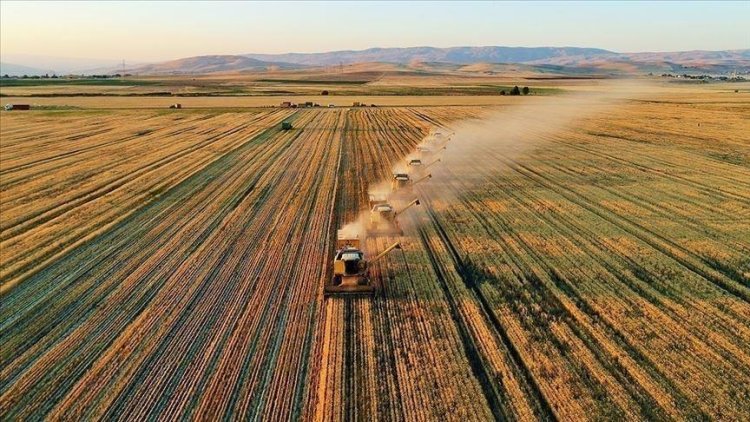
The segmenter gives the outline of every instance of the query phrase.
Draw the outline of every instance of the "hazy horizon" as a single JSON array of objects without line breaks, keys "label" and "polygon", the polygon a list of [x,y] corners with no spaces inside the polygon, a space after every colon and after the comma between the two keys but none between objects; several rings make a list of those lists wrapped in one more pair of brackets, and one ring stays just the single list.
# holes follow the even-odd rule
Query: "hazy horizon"
[{"label": "hazy horizon", "polygon": [[742,23],[750,22],[750,2],[700,2],[679,4],[670,2],[604,3],[558,2],[530,3],[453,3],[431,2],[403,3],[349,3],[308,2],[300,3],[239,2],[219,3],[193,2],[115,2],[93,3],[81,2],[27,3],[4,0],[0,5],[0,59],[7,63],[20,56],[83,60],[93,62],[156,62],[201,55],[306,53],[377,48],[483,46],[600,48],[621,53],[702,50],[728,50],[749,48],[750,38]]}]

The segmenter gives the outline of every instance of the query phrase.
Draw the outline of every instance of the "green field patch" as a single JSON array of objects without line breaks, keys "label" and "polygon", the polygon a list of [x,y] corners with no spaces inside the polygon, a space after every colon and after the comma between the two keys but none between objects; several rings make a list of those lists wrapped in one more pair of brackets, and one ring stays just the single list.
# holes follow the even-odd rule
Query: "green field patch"
[{"label": "green field patch", "polygon": [[0,87],[20,87],[43,86],[134,86],[149,86],[163,84],[159,81],[152,81],[133,79],[111,78],[91,78],[69,79],[63,78],[51,79],[32,79],[2,78],[0,81]]},{"label": "green field patch", "polygon": [[368,80],[316,80],[294,79],[258,79],[257,82],[273,83],[294,84],[324,85],[363,85],[372,81]]}]

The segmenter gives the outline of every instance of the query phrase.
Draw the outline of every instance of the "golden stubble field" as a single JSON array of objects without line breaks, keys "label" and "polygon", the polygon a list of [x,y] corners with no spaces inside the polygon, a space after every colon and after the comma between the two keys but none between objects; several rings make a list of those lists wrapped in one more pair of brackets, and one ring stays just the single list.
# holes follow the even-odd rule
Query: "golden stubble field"
[{"label": "golden stubble field", "polygon": [[[614,95],[605,107],[578,102],[576,112],[560,112],[564,98],[451,98],[393,97],[386,108],[262,109],[246,98],[191,98],[180,101],[202,109],[162,110],[145,108],[158,98],[34,98],[93,109],[0,113],[0,188],[2,193],[0,293],[0,414],[4,419],[297,418],[321,420],[384,419],[434,420],[439,419],[745,419],[750,405],[750,133],[750,97],[722,86],[646,88]],[[456,132],[431,180],[414,190],[423,204],[404,215],[404,247],[372,269],[385,291],[373,299],[323,299],[335,230],[366,210],[368,187],[381,182],[434,129]],[[368,238],[367,250],[381,250],[395,238]],[[292,120],[295,130],[278,130],[282,120]]]}]

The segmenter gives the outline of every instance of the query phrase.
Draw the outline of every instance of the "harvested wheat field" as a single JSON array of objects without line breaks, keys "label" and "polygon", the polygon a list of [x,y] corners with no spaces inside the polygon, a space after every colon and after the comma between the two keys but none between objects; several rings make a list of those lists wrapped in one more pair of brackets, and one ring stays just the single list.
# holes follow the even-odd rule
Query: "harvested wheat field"
[{"label": "harvested wheat field", "polygon": [[[4,420],[289,419],[322,420],[592,420],[747,419],[750,402],[750,102],[748,94],[695,88],[671,94],[606,98],[559,96],[471,103],[465,99],[422,107],[282,109],[278,108],[210,109],[220,98],[206,99],[203,110],[114,109],[2,112],[0,132],[0,248],[0,415]],[[450,138],[425,182],[414,185],[410,194],[422,203],[399,216],[404,235],[366,237],[362,248],[373,255],[397,240],[403,245],[372,265],[369,275],[381,289],[374,297],[324,297],[323,286],[330,278],[337,230],[368,212],[368,191],[385,183],[424,140],[438,131]],[[291,122],[294,129],[281,130],[281,121]]]}]

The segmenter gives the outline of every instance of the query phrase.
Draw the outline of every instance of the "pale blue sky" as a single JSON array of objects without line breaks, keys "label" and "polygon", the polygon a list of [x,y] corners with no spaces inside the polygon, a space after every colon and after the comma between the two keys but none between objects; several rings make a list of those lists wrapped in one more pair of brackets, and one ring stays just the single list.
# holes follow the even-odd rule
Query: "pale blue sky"
[{"label": "pale blue sky", "polygon": [[376,47],[491,45],[524,46],[572,46],[604,48],[620,52],[750,48],[750,2],[606,2],[594,3],[546,2],[542,3],[492,2],[369,2],[365,3],[329,2],[247,2],[212,3],[190,2],[118,2],[22,3],[3,0],[0,4],[0,55],[5,56],[23,54],[142,61],[162,60],[206,54],[309,52]]}]

